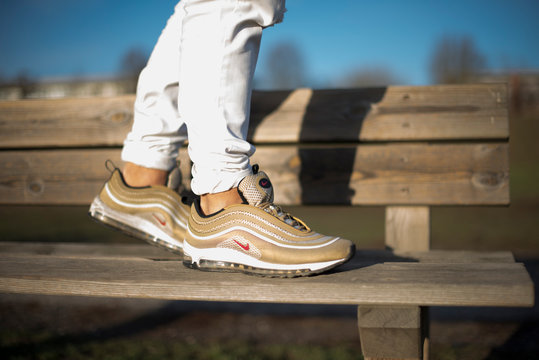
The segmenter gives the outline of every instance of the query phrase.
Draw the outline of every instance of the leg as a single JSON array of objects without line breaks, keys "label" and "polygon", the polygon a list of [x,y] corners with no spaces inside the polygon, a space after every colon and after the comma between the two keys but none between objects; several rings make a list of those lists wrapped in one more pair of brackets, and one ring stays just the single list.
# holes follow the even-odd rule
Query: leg
[{"label": "leg", "polygon": [[201,209],[206,214],[211,214],[229,205],[243,202],[235,189],[243,178],[251,173],[249,159],[255,148],[246,141],[253,76],[257,60],[263,28],[282,20],[284,12],[284,1],[276,0],[238,1],[219,2],[203,1],[188,1],[184,9],[186,14],[182,30],[180,61],[180,74],[179,109],[188,126],[189,132],[189,154],[194,164],[192,171],[193,176],[192,189],[195,193],[201,195]]},{"label": "leg", "polygon": [[121,230],[135,237],[139,238],[177,253],[182,253],[182,249],[190,207],[176,191],[162,186],[151,186],[165,184],[170,170],[175,166],[179,148],[186,139],[186,127],[177,110],[179,43],[181,35],[182,3],[179,3],[163,31],[144,70],[140,73],[134,110],[134,124],[124,143],[122,158],[126,163],[123,174],[115,168],[111,176],[93,202],[89,212],[94,219]]},{"label": "leg", "polygon": [[193,163],[192,191],[202,196],[199,203],[196,199],[192,209],[184,242],[184,263],[187,267],[221,271],[237,271],[272,276],[304,276],[323,272],[348,260],[354,252],[350,241],[313,232],[305,223],[285,212],[273,202],[273,188],[267,175],[248,162],[255,148],[246,141],[252,80],[257,59],[263,28],[280,21],[284,12],[284,0],[234,0],[226,1],[194,0],[186,2],[180,53],[179,100],[180,115],[186,121],[189,134],[189,154]]},{"label": "leg", "polygon": [[147,65],[140,74],[137,89],[137,94],[134,109],[134,122],[132,130],[127,136],[122,153],[122,159],[127,162],[124,171],[124,176],[127,183],[132,186],[160,185],[165,184],[168,172],[175,166],[179,148],[187,138],[186,127],[177,110],[179,47],[181,32],[181,25],[183,13],[183,4],[179,3],[156,44]]},{"label": "leg", "polygon": [[123,171],[123,175],[127,185],[134,187],[140,187],[152,185],[165,185],[167,181],[169,171],[164,170],[144,167],[136,164],[132,162],[126,162]]},{"label": "leg", "polygon": [[263,28],[274,24],[282,19],[284,11],[284,1],[280,0],[223,1],[201,0],[186,1],[184,9],[185,13],[182,29],[179,82],[180,82],[178,106],[181,116],[187,124],[189,135],[189,154],[194,164],[192,171],[193,176],[192,189],[198,195],[218,193],[235,188],[243,178],[251,173],[249,158],[254,151],[254,147],[246,141],[246,137],[249,117],[252,80],[257,60]]}]

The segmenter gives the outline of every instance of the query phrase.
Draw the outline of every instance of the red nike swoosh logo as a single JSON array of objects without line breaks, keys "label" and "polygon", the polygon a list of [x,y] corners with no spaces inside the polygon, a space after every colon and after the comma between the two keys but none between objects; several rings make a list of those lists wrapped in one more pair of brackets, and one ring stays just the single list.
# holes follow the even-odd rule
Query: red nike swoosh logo
[{"label": "red nike swoosh logo", "polygon": [[249,243],[245,244],[245,245],[236,240],[234,240],[235,243],[240,246],[243,250],[248,251],[250,247],[249,248]]},{"label": "red nike swoosh logo", "polygon": [[166,224],[166,220],[161,220],[156,214],[152,214],[155,219],[163,226],[167,225]]}]

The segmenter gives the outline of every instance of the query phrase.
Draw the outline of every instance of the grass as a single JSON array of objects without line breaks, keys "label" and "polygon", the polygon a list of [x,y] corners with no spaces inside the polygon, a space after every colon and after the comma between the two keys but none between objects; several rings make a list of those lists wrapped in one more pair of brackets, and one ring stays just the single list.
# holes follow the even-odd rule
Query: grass
[{"label": "grass", "polygon": [[150,359],[186,359],[251,360],[265,360],[278,359],[301,360],[305,359],[316,360],[343,360],[362,359],[357,346],[348,346],[344,345],[328,347],[323,346],[274,344],[257,344],[244,341],[212,342],[203,344],[169,340],[143,339],[119,339],[78,341],[67,336],[57,337],[55,333],[45,332],[23,332],[17,333],[2,331],[0,337],[3,359],[33,359],[42,360],[69,359],[73,360],[94,359]]}]

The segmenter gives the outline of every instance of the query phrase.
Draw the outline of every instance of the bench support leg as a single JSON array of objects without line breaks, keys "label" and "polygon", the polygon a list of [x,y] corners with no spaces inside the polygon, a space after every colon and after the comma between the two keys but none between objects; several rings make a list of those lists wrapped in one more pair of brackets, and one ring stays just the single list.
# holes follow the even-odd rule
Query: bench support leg
[{"label": "bench support leg", "polygon": [[386,206],[385,234],[385,244],[389,249],[403,251],[428,251],[430,248],[430,208],[427,206]]},{"label": "bench support leg", "polygon": [[428,307],[410,306],[358,306],[358,319],[360,338],[363,355],[367,360],[382,359],[403,359],[426,360],[428,359],[429,336]]}]

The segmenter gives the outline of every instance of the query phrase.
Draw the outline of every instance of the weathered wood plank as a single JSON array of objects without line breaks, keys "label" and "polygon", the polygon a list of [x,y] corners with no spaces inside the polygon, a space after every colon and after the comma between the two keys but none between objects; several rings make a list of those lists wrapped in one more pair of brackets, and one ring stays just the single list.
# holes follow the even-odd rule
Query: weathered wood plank
[{"label": "weathered wood plank", "polygon": [[[509,137],[507,110],[507,90],[504,84],[478,84],[474,85],[452,85],[417,87],[392,87],[375,89],[321,90],[300,89],[293,92],[274,91],[270,92],[254,92],[252,99],[251,121],[248,138],[255,143],[361,141],[456,139],[504,139]],[[0,101],[0,147],[8,148],[121,145],[132,124],[134,95],[109,98],[84,98],[8,101]]]},{"label": "weathered wood plank", "polygon": [[2,203],[51,204],[89,204],[95,196],[109,175],[104,165],[107,159],[112,159],[116,164],[120,164],[120,150],[99,150],[93,151],[75,150],[73,151],[9,151],[0,153],[0,198]]},{"label": "weathered wood plank", "polygon": [[391,307],[383,306],[358,306],[358,321],[362,352],[366,359],[404,359],[427,360],[428,356],[423,352],[428,346],[428,329],[424,327],[426,322],[421,318],[429,312],[424,308],[414,306],[395,306]]},{"label": "weathered wood plank", "polygon": [[[62,243],[6,242],[0,242],[0,255],[5,256],[47,256],[60,258],[64,257],[121,258],[133,258],[167,260],[179,259],[177,255],[142,242],[140,244]],[[416,262],[449,264],[454,263],[514,263],[515,260],[511,252],[505,251],[490,252],[433,250],[422,252],[398,251],[394,252],[385,250],[367,249],[357,250],[355,256],[346,267],[353,268],[387,262]]]},{"label": "weathered wood plank", "polygon": [[308,278],[286,279],[275,279],[254,277],[241,274],[211,273],[187,269],[178,261],[159,261],[131,258],[61,258],[46,256],[1,256],[0,257],[0,292],[15,293],[150,298],[185,300],[333,304],[440,306],[533,306],[533,284],[523,265],[514,263],[479,263],[455,264],[425,263],[382,263],[361,267],[342,267],[339,272]]},{"label": "weathered wood plank", "polygon": [[423,357],[420,352],[421,333],[421,329],[404,329],[382,328],[372,329],[359,329],[362,352],[365,360],[429,360]]},{"label": "weathered wood plank", "polygon": [[396,306],[392,307],[378,306],[365,306],[358,308],[358,320],[360,328],[379,328],[383,326],[390,328],[406,328],[417,329],[421,326],[420,313],[419,307],[411,306]]},{"label": "weathered wood plank", "polygon": [[[423,251],[419,252],[415,251],[404,251],[366,250],[358,250],[355,255],[365,263],[369,261],[372,263],[387,262],[405,262],[407,261],[427,263],[442,263],[446,264],[457,263],[478,263],[501,262],[513,263],[515,260],[513,254],[508,251],[491,252],[471,251],[460,250],[456,251],[438,250]],[[356,260],[353,258],[352,263]]]},{"label": "weathered wood plank", "polygon": [[[276,189],[276,203],[288,204],[419,205],[457,204],[508,204],[509,198],[508,145],[495,143],[483,144],[397,144],[330,147],[261,146],[253,157],[253,163],[260,163],[269,175]],[[119,150],[108,150],[74,150],[6,151],[0,152],[0,202],[8,204],[89,204],[108,176],[103,163],[109,158],[119,164]],[[180,156],[184,174],[189,174],[189,163],[186,152],[182,151]]]},{"label": "weathered wood plank", "polygon": [[358,141],[449,139],[500,139],[509,137],[507,110],[507,92],[505,84],[479,84],[475,85],[451,85],[416,87],[402,86],[373,89],[319,90],[301,89],[291,92],[255,93],[253,97],[251,134],[254,142],[283,142]]},{"label": "weathered wood plank", "polygon": [[20,148],[43,147],[121,145],[132,124],[134,96],[128,95],[124,96],[110,97],[22,100],[12,101],[0,101],[0,148]]},{"label": "weathered wood plank", "polygon": [[430,248],[430,210],[428,206],[386,206],[385,225],[385,245],[391,249],[405,251],[428,251]]},{"label": "weathered wood plank", "polygon": [[[105,166],[106,160],[112,160],[117,166],[121,166],[120,149],[97,149],[95,150],[58,150],[10,151],[0,152],[0,203],[13,204],[44,204],[67,205],[85,205],[91,202],[110,175]],[[182,173],[188,174],[190,165],[186,152],[182,152]]]},{"label": "weathered wood plank", "polygon": [[293,146],[269,147],[260,147],[253,157],[253,163],[260,163],[269,175],[276,189],[276,202],[282,204],[319,204],[392,205],[487,204],[507,204],[509,200],[509,171],[508,144],[394,144],[333,147],[303,147],[297,148]]},{"label": "weathered wood plank", "polygon": [[[67,257],[76,258],[80,257],[89,258],[130,258],[149,259],[172,260],[178,260],[180,256],[155,246],[151,246],[141,240],[139,244],[99,243],[67,243],[45,242],[8,242],[0,241],[0,254],[3,256],[46,256],[60,258]],[[493,255],[495,260],[499,255]]]}]

